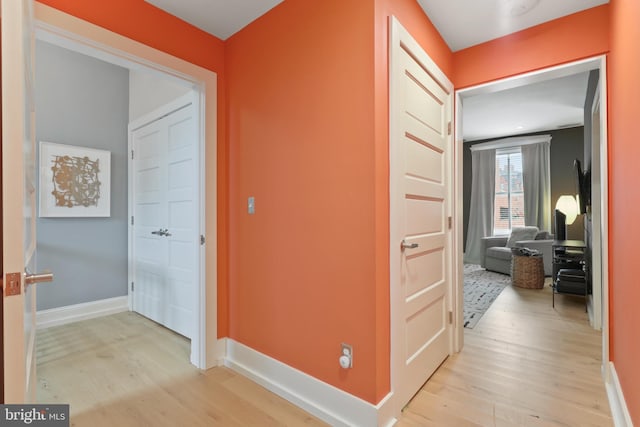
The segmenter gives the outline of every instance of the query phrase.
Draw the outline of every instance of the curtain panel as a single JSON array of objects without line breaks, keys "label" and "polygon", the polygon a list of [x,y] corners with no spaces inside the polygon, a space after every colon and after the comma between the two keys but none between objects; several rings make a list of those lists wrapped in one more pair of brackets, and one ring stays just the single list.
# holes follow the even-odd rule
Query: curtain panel
[{"label": "curtain panel", "polygon": [[521,146],[523,169],[524,203],[525,213],[525,225],[530,226],[536,226],[541,230],[551,231],[551,196],[550,173],[550,137],[549,140],[532,144],[523,145]]},{"label": "curtain panel", "polygon": [[486,149],[482,150],[472,151],[472,185],[470,205],[469,225],[468,226],[466,247],[464,258],[464,263],[481,264],[481,259],[485,256],[481,252],[481,238],[491,235],[493,231],[495,184],[496,149]]}]

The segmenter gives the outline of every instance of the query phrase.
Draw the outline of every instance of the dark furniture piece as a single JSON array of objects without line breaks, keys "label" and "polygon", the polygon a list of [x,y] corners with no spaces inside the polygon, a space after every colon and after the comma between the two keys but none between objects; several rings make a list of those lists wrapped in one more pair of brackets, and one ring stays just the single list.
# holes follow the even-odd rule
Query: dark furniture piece
[{"label": "dark furniture piece", "polygon": [[562,241],[566,239],[566,215],[556,208],[554,212],[555,236],[556,240]]},{"label": "dark furniture piece", "polygon": [[552,245],[553,259],[552,306],[555,306],[555,294],[569,294],[583,296],[585,297],[585,309],[587,305],[588,288],[585,271],[588,267],[585,262],[585,256],[586,246],[583,241],[573,240],[555,240]]}]

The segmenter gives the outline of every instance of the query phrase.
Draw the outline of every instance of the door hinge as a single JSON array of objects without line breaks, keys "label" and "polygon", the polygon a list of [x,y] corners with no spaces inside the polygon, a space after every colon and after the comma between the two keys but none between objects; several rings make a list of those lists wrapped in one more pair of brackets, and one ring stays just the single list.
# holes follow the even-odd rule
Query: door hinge
[{"label": "door hinge", "polygon": [[452,218],[450,215],[448,218],[448,228],[451,229],[452,229]]},{"label": "door hinge", "polygon": [[451,135],[452,131],[452,123],[450,120],[448,123],[447,129],[448,135]]},{"label": "door hinge", "polygon": [[134,292],[134,290],[135,286],[133,280],[131,283],[131,291]]},{"label": "door hinge", "polygon": [[453,311],[450,311],[448,312],[449,316],[449,324],[453,324]]},{"label": "door hinge", "polygon": [[131,158],[133,161],[134,157],[134,150],[131,150]]},{"label": "door hinge", "polygon": [[200,235],[200,244],[203,245],[204,245],[206,240],[204,235]]},{"label": "door hinge", "polygon": [[134,223],[134,216],[131,216],[131,224],[133,227]]}]

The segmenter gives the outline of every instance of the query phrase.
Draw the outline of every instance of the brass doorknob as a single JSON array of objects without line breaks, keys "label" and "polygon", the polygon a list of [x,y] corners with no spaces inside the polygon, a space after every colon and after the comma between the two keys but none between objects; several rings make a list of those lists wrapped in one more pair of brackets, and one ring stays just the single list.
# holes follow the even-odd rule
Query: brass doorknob
[{"label": "brass doorknob", "polygon": [[48,282],[53,281],[53,273],[49,272],[32,274],[27,271],[25,274],[25,285],[29,285],[37,283]]}]

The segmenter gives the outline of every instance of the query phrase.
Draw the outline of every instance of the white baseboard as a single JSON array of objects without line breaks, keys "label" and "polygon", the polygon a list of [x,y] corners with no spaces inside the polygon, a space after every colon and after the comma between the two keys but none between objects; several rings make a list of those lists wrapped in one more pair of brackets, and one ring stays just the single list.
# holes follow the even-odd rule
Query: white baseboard
[{"label": "white baseboard", "polygon": [[615,427],[633,427],[633,423],[622,391],[617,373],[613,362],[609,362],[609,377],[611,381],[605,385],[606,387],[613,419]]},{"label": "white baseboard", "polygon": [[351,427],[356,426],[380,426],[389,427],[394,425],[396,421],[393,417],[391,393],[384,398],[378,405],[374,405],[315,378],[233,340],[228,338],[225,362],[226,366],[251,379],[271,391],[333,426]]},{"label": "white baseboard", "polygon": [[37,329],[44,329],[50,327],[113,314],[125,311],[128,311],[128,296],[122,296],[79,304],[44,310],[37,311],[36,316]]},{"label": "white baseboard", "polygon": [[215,366],[225,366],[225,359],[227,352],[227,344],[228,338],[224,337],[218,339],[217,343],[216,350],[214,357],[215,357],[215,362],[212,367]]}]

